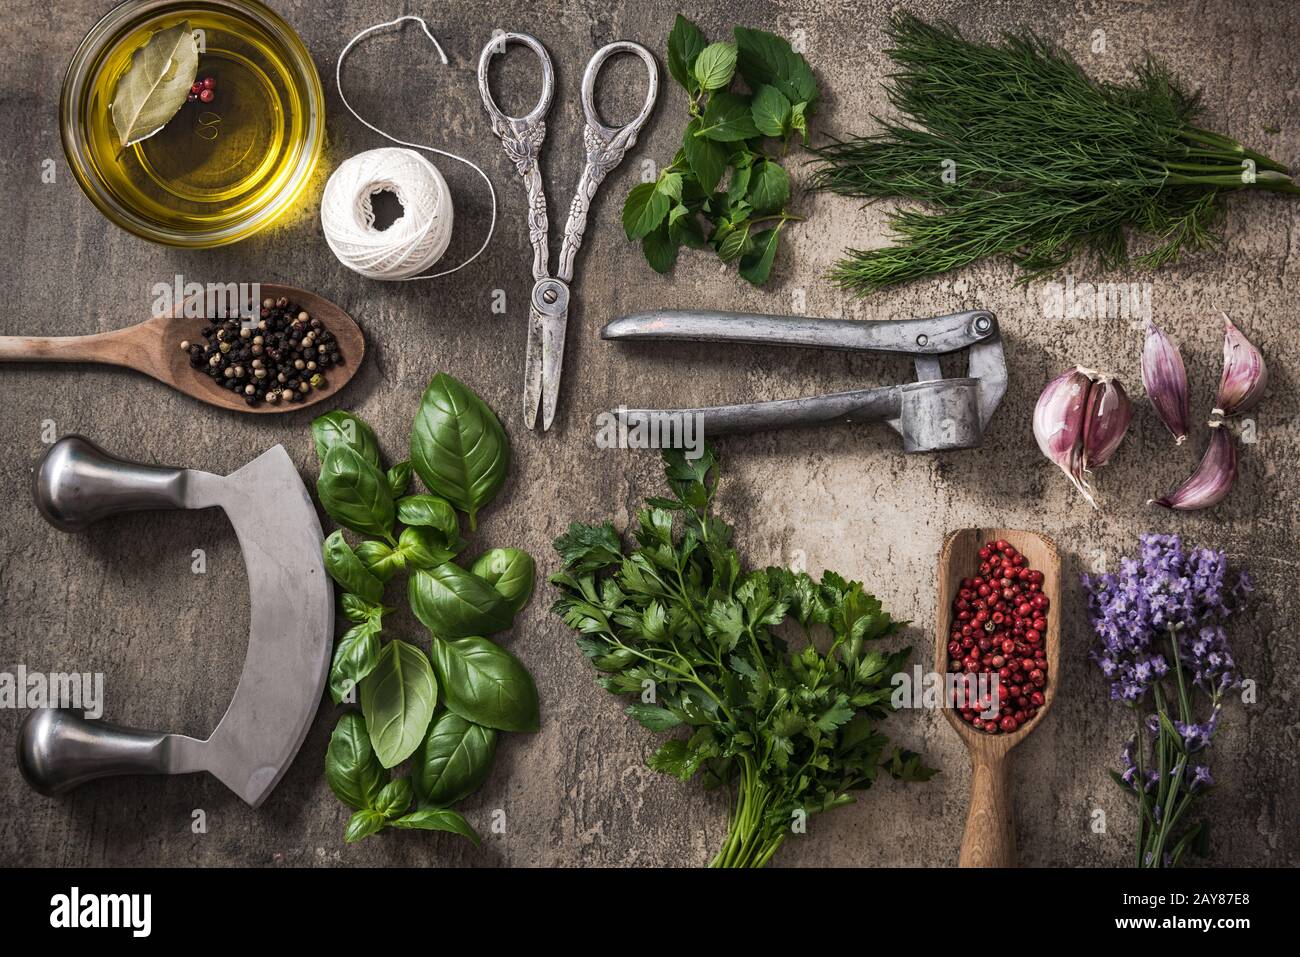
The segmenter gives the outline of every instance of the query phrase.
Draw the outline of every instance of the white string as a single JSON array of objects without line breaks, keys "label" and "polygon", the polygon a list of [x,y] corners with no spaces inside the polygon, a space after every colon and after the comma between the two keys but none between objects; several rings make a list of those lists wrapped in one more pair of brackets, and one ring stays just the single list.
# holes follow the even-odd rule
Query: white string
[{"label": "white string", "polygon": [[402,146],[425,150],[465,164],[478,173],[488,187],[491,200],[491,217],[488,232],[482,244],[468,259],[454,267],[430,275],[401,277],[395,281],[405,281],[436,278],[454,273],[473,262],[487,247],[494,232],[497,215],[497,201],[494,187],[483,169],[467,158],[429,145],[405,141],[393,136],[367,121],[349,103],[344,93],[341,78],[341,70],[344,60],[358,42],[375,32],[397,26],[406,21],[413,21],[418,23],[437,51],[443,65],[447,65],[449,61],[441,46],[433,35],[424,19],[415,15],[403,15],[393,20],[371,26],[358,33],[342,49],[336,62],[336,85],[341,100],[348,111],[364,126],[388,140]]}]

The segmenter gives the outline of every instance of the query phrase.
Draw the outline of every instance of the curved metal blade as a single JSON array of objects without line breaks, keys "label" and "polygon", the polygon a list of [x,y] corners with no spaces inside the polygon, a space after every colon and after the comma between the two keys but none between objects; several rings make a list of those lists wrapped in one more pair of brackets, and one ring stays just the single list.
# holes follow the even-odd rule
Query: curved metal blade
[{"label": "curved metal blade", "polygon": [[207,770],[253,807],[257,807],[281,779],[305,738],[319,706],[330,666],[334,621],[334,593],[320,554],[323,536],[317,513],[290,457],[279,444],[228,477],[199,472],[188,472],[186,507],[221,506],[234,527],[244,558],[250,591],[250,625],[248,647],[242,673],[230,705],[214,733],[204,742],[172,736],[174,772]]}]

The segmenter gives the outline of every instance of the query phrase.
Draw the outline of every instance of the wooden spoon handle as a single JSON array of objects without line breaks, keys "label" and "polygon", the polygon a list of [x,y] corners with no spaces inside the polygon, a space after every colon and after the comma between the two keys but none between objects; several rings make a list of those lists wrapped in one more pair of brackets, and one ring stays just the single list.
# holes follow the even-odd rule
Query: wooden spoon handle
[{"label": "wooden spoon handle", "polygon": [[0,362],[93,362],[138,368],[139,361],[130,336],[131,329],[123,329],[100,334],[63,337],[0,336]]},{"label": "wooden spoon handle", "polygon": [[959,867],[1016,867],[1016,848],[1013,797],[1010,784],[1010,764],[1006,754],[984,754],[977,749],[972,754],[972,776],[970,805],[959,855]]}]

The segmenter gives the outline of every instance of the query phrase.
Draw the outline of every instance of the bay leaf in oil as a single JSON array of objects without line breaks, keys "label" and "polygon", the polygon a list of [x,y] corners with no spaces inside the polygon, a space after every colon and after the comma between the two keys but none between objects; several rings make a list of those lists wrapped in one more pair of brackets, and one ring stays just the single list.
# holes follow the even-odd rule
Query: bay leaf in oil
[{"label": "bay leaf in oil", "polygon": [[123,149],[156,133],[184,106],[198,70],[198,48],[189,21],[184,21],[173,27],[154,33],[146,43],[133,54],[131,65],[118,81],[110,108],[111,118]]}]

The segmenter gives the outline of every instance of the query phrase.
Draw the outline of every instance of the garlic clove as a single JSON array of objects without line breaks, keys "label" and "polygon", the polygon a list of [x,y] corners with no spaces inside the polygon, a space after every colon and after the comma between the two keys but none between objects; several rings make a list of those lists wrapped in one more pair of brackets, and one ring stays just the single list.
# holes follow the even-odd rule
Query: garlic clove
[{"label": "garlic clove", "polygon": [[1161,420],[1174,436],[1177,444],[1182,444],[1188,435],[1189,408],[1187,374],[1178,346],[1167,334],[1152,322],[1148,326],[1141,361],[1142,382],[1150,400]]},{"label": "garlic clove", "polygon": [[1040,449],[1044,455],[1061,469],[1095,508],[1096,503],[1082,479],[1080,461],[1084,427],[1084,414],[1092,381],[1088,371],[1079,366],[1058,375],[1044,388],[1037,401],[1033,416],[1033,431]]},{"label": "garlic clove", "polygon": [[1085,412],[1081,452],[1079,463],[1082,472],[1087,472],[1106,463],[1122,441],[1133,416],[1132,404],[1122,385],[1111,375],[1096,372],[1097,377],[1089,390]]},{"label": "garlic clove", "polygon": [[1261,353],[1224,314],[1225,328],[1223,353],[1224,365],[1214,411],[1217,415],[1230,416],[1249,411],[1259,402],[1267,385],[1267,369]]},{"label": "garlic clove", "polygon": [[1195,472],[1175,490],[1162,498],[1152,500],[1147,504],[1157,504],[1169,509],[1190,511],[1210,507],[1222,501],[1231,489],[1237,474],[1236,451],[1232,436],[1228,428],[1212,423],[1210,442]]}]

